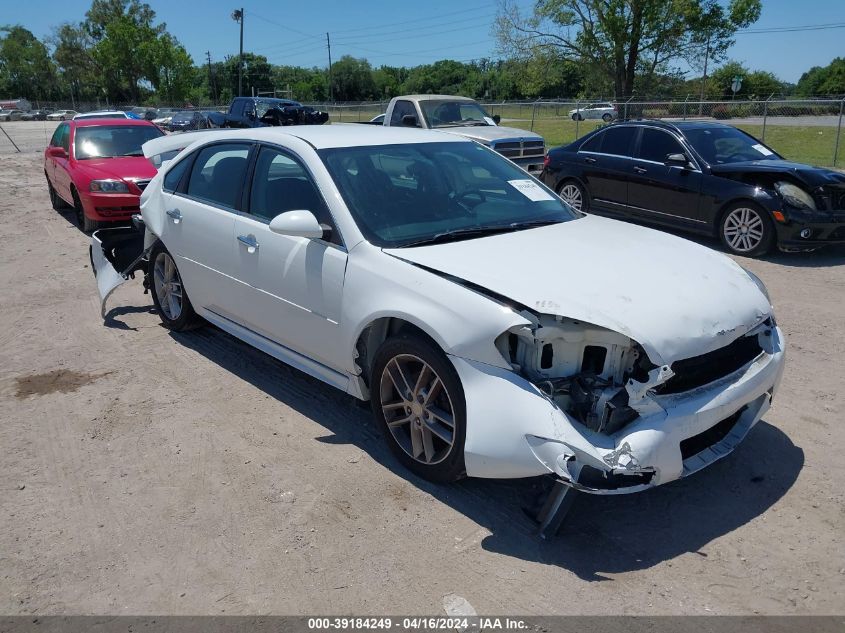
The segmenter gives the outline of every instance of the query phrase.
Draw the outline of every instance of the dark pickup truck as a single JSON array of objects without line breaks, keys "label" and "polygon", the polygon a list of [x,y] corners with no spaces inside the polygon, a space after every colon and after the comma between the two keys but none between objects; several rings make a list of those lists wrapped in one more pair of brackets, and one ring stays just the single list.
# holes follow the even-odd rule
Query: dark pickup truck
[{"label": "dark pickup truck", "polygon": [[295,101],[285,99],[258,97],[237,97],[230,103],[229,113],[209,113],[208,117],[214,127],[233,128],[252,128],[256,127],[319,124],[325,123],[328,119],[328,113],[319,111]]}]

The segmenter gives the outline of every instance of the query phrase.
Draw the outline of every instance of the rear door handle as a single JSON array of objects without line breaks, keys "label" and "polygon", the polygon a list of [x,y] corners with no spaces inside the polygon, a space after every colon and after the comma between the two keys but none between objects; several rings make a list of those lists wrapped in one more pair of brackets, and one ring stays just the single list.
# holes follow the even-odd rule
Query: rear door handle
[{"label": "rear door handle", "polygon": [[177,209],[171,209],[166,211],[167,215],[174,220],[174,224],[178,224],[181,222],[182,218],[181,212]]},{"label": "rear door handle", "polygon": [[237,240],[243,244],[247,247],[247,252],[251,254],[256,252],[259,248],[259,244],[256,239],[255,236],[250,234],[251,235],[241,235],[237,236]]},{"label": "rear door handle", "polygon": [[648,169],[638,166],[634,166],[633,169],[636,173],[642,174],[647,173]]}]

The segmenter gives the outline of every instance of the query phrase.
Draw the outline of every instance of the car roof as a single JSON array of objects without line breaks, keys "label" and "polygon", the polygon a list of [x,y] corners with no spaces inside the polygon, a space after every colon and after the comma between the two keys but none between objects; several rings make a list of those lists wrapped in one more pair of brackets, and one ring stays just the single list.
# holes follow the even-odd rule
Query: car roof
[{"label": "car roof", "polygon": [[610,124],[613,126],[627,125],[660,127],[666,129],[681,132],[688,129],[698,129],[731,128],[732,126],[723,123],[712,121],[690,120],[672,120],[650,119],[630,119],[628,120],[620,120]]},{"label": "car roof", "polygon": [[308,143],[315,149],[320,149],[434,142],[460,142],[471,143],[472,141],[462,136],[436,131],[405,127],[382,127],[353,123],[346,124],[286,126],[223,130],[217,130],[190,134],[203,134],[202,141],[211,142],[218,139],[231,140],[237,139],[262,141],[270,143],[279,142],[291,137],[298,138]]},{"label": "car roof", "polygon": [[431,94],[416,94],[414,95],[407,95],[397,98],[398,99],[423,101],[434,100],[445,100],[473,102],[476,100],[468,97],[451,95]]},{"label": "car roof", "polygon": [[75,119],[69,122],[77,127],[113,126],[155,126],[150,122],[145,120],[119,117],[120,118],[102,118],[80,119]]}]

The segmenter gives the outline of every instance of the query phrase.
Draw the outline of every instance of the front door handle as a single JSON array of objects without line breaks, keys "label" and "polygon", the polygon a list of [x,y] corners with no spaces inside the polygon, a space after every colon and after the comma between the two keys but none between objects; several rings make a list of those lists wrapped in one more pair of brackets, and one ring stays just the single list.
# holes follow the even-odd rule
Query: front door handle
[{"label": "front door handle", "polygon": [[641,174],[647,173],[648,170],[646,168],[638,166],[634,166],[633,169],[636,173]]},{"label": "front door handle", "polygon": [[177,209],[171,209],[166,211],[166,213],[169,217],[173,219],[175,225],[181,223],[182,217],[181,212]]},{"label": "front door handle", "polygon": [[584,160],[586,163],[593,164],[597,162],[598,161],[594,158],[590,157],[585,157]]},{"label": "front door handle", "polygon": [[259,248],[259,244],[256,239],[254,235],[250,234],[251,235],[241,235],[237,236],[237,240],[243,244],[247,247],[247,252],[251,254],[256,252]]}]

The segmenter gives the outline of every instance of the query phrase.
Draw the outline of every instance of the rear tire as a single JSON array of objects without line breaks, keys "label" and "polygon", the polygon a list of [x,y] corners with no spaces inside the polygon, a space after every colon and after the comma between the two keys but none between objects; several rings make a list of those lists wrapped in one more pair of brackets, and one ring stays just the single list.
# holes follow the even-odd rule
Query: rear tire
[{"label": "rear tire", "polygon": [[422,478],[438,483],[452,482],[465,475],[464,449],[466,430],[466,413],[464,392],[457,372],[444,353],[435,345],[422,337],[403,334],[385,341],[376,353],[371,374],[371,405],[375,421],[381,429],[392,452],[407,468]]},{"label": "rear tire", "polygon": [[202,323],[196,314],[185,290],[178,269],[172,256],[159,239],[150,251],[148,273],[153,301],[158,314],[164,326],[171,330],[180,332],[192,329]]},{"label": "rear tire", "polygon": [[766,254],[773,246],[776,240],[776,234],[774,226],[767,213],[761,207],[749,202],[738,202],[729,206],[722,215],[719,225],[719,237],[724,247],[732,254],[750,257],[759,257]]},{"label": "rear tire", "polygon": [[589,210],[589,197],[583,187],[577,181],[568,179],[561,182],[557,190],[558,196],[572,208],[577,211],[584,213]]}]

